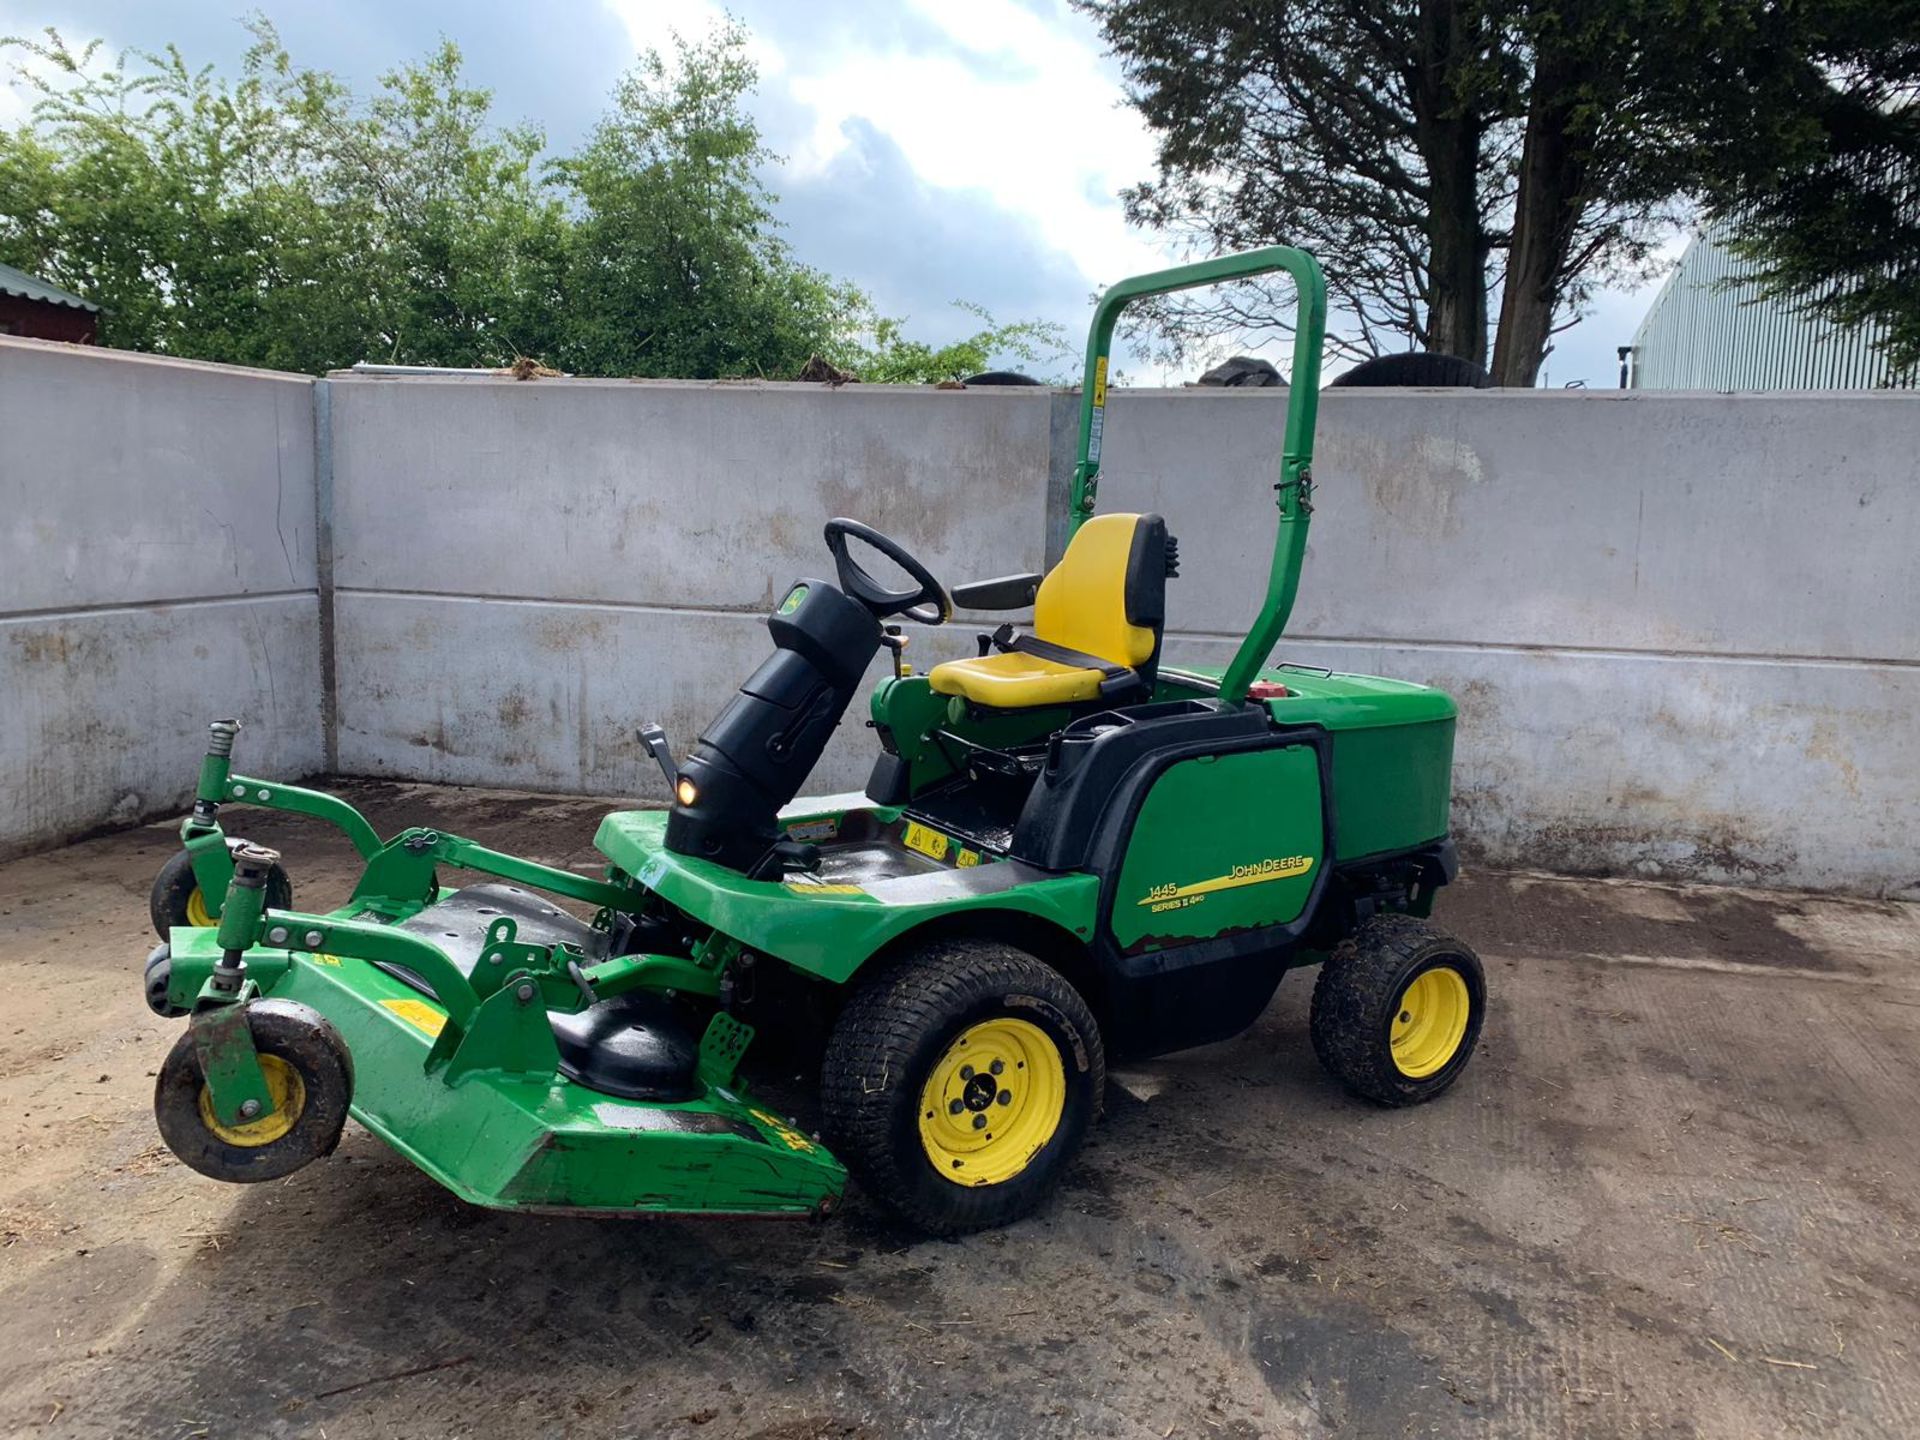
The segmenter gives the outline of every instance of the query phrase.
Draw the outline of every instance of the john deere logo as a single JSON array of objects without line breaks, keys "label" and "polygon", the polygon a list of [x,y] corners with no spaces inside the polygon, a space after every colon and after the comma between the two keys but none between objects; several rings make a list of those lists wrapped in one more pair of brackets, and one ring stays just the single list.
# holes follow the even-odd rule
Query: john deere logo
[{"label": "john deere logo", "polygon": [[800,607],[808,592],[808,587],[803,585],[794,587],[781,602],[776,613],[784,616],[792,613]]},{"label": "john deere logo", "polygon": [[1295,855],[1289,857],[1265,859],[1248,864],[1234,866],[1227,874],[1185,885],[1167,884],[1152,887],[1137,903],[1149,907],[1153,913],[1193,906],[1203,902],[1208,894],[1303,875],[1315,864],[1312,856]]}]

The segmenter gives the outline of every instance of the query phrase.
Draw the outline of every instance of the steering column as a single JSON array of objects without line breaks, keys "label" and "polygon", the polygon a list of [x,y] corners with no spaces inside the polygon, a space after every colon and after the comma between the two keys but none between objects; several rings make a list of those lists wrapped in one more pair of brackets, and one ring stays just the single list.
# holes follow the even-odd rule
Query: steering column
[{"label": "steering column", "polygon": [[[943,586],[924,565],[892,539],[858,522],[836,517],[824,530],[840,584],[804,578],[792,586],[766,621],[776,648],[702,733],[673,777],[674,801],[665,836],[668,850],[714,861],[760,878],[774,879],[787,870],[811,868],[813,848],[786,839],[777,822],[778,811],[799,793],[855,694],[871,661],[887,638],[882,622],[895,615],[924,624],[943,623],[953,606]],[[888,590],[849,554],[848,544],[856,539],[895,563],[915,585],[909,590]]]}]

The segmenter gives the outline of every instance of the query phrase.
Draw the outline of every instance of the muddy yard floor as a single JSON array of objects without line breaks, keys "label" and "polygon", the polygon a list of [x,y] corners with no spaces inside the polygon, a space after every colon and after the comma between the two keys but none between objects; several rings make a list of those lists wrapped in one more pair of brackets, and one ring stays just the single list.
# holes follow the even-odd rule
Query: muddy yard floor
[{"label": "muddy yard floor", "polygon": [[[156,825],[0,865],[0,1434],[12,1436],[650,1436],[782,1440],[908,1436],[1916,1435],[1920,1411],[1920,907],[1795,895],[1480,872],[1441,897],[1439,918],[1478,948],[1488,967],[1492,1006],[1478,1054],[1457,1087],[1433,1105],[1396,1113],[1351,1100],[1319,1071],[1305,1036],[1312,972],[1290,976],[1259,1025],[1235,1041],[1115,1071],[1103,1121],[1055,1201],[1006,1231],[944,1243],[902,1233],[858,1195],[827,1224],[580,1220],[468,1208],[354,1125],[335,1156],[281,1182],[243,1189],[201,1180],[159,1147],[148,1107],[154,1072],[177,1030],[140,1000],[148,882],[176,841]],[[384,831],[419,822],[586,870],[601,803],[353,781],[343,786]],[[304,908],[337,905],[356,872],[344,843],[315,825],[247,812],[234,828],[284,849]]]}]

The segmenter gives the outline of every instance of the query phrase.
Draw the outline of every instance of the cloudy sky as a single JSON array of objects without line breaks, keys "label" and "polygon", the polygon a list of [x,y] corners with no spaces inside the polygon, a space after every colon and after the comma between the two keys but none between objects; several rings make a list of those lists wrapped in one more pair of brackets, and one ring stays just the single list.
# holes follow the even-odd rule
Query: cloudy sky
[{"label": "cloudy sky", "polygon": [[[1049,317],[1082,334],[1095,289],[1168,259],[1154,239],[1126,226],[1115,192],[1152,172],[1151,138],[1121,100],[1117,65],[1104,54],[1089,22],[1055,0],[728,0],[724,7],[751,29],[762,78],[753,108],[769,142],[787,161],[770,179],[793,247],[802,260],[863,285],[887,312],[912,317],[914,333],[945,340],[968,326],[950,303],[962,298],[986,305],[999,319]],[[666,45],[671,31],[701,34],[723,11],[717,0],[470,0],[458,5],[382,0],[260,0],[299,63],[335,71],[364,91],[382,71],[428,50],[443,33],[461,44],[471,81],[493,89],[500,117],[539,123],[556,149],[571,147],[591,126],[616,78],[641,48]],[[54,24],[70,39],[102,37],[111,48],[180,45],[190,62],[235,69],[247,39],[236,18],[253,7],[244,0],[0,0],[0,34],[26,34]],[[1614,384],[1616,346],[1628,340],[1653,291],[1603,294],[1592,318],[1561,337],[1547,367],[1547,383]],[[1127,368],[1140,383],[1183,380],[1137,360]],[[19,116],[21,97],[0,86],[0,124]]]}]

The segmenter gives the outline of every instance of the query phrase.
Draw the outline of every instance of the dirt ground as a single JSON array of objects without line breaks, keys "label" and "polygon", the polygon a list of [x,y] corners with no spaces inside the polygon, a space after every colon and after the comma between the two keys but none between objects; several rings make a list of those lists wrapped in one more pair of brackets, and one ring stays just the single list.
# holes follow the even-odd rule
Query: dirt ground
[{"label": "dirt ground", "polygon": [[[1440,917],[1485,957],[1493,998],[1479,1056],[1436,1105],[1389,1113],[1348,1098],[1321,1074],[1305,1040],[1309,976],[1291,977],[1259,1026],[1235,1041],[1115,1073],[1105,1119],[1058,1199],[1005,1232],[941,1243],[902,1234],[857,1195],[827,1224],[583,1221],[469,1209],[354,1126],[334,1157],[275,1185],[232,1189],[195,1177],[158,1146],[148,1107],[153,1073],[176,1031],[140,1001],[147,884],[174,841],[157,825],[0,865],[0,1433],[22,1436],[651,1436],[778,1440],[911,1436],[1916,1435],[1920,1420],[1920,906],[1481,872],[1441,898]],[[600,803],[360,782],[347,787],[385,829],[422,822],[586,869]],[[324,910],[344,896],[352,856],[330,833],[280,817],[249,815],[243,832],[284,848],[304,904]]]}]

